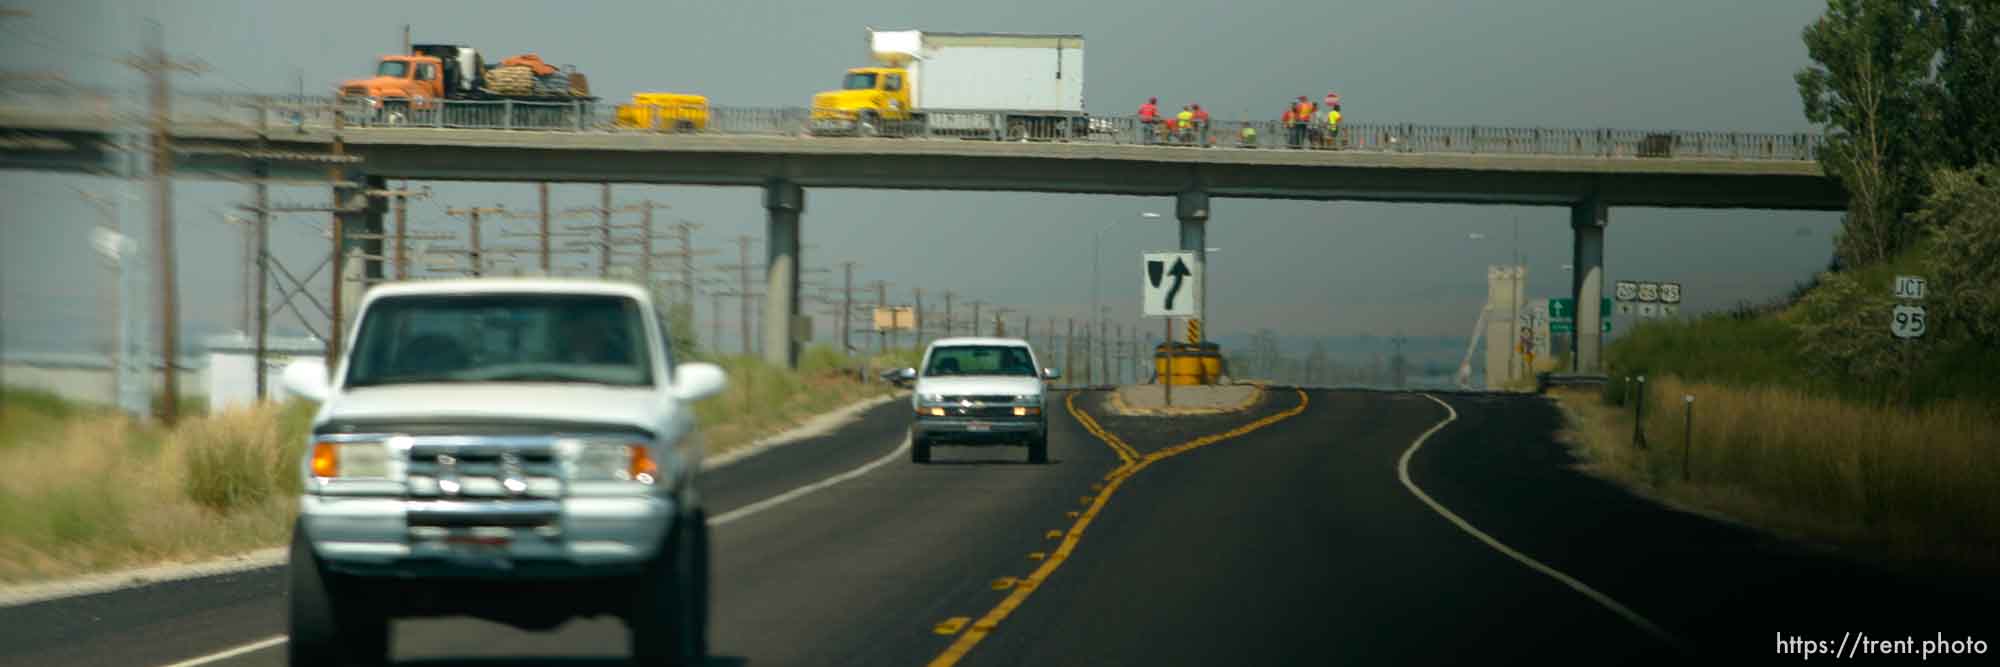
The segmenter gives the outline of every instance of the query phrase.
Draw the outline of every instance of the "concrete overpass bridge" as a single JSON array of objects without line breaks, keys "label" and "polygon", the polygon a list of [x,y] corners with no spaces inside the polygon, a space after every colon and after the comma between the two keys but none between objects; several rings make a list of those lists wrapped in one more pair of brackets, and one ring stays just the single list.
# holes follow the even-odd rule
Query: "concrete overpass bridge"
[{"label": "concrete overpass bridge", "polygon": [[[1063,127],[1064,136],[1012,136],[998,117],[990,141],[940,136],[921,126],[901,137],[817,138],[802,133],[809,116],[803,109],[712,109],[706,127],[692,133],[617,126],[603,109],[585,105],[450,102],[413,117],[389,118],[341,99],[205,96],[177,100],[169,127],[177,177],[242,179],[251,174],[332,184],[349,201],[360,188],[384,190],[389,179],[673,184],[760,187],[768,214],[765,322],[793,322],[799,313],[799,232],[807,188],[1017,191],[1175,197],[1181,248],[1202,254],[1213,197],[1569,206],[1573,232],[1573,295],[1577,296],[1576,371],[1593,372],[1599,368],[1603,240],[1613,206],[1842,210],[1847,197],[1816,161],[1817,135],[1344,124],[1339,147],[1290,149],[1276,123],[1216,121],[1216,146],[1162,145],[1132,118],[1091,118],[1088,133]],[[130,110],[100,97],[0,94],[0,168],[127,174],[140,125]],[[786,327],[766,327],[762,349],[772,363],[795,364],[798,349]],[[380,234],[384,208],[377,202],[354,214],[361,232]],[[1254,141],[1238,142],[1242,126],[1258,130]]]}]

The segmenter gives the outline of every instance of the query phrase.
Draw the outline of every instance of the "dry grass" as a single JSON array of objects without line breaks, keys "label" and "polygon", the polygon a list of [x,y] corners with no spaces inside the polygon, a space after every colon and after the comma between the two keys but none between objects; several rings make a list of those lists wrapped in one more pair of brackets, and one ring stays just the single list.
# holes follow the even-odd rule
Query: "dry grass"
[{"label": "dry grass", "polygon": [[[0,585],[161,563],[194,561],[283,544],[288,537],[300,488],[299,467],[313,405],[271,405],[187,418],[171,430],[139,424],[107,410],[75,405],[38,393],[9,391],[0,403],[0,507]],[[710,454],[724,452],[795,425],[808,417],[888,390],[882,383],[862,385],[833,371],[794,373],[749,360],[726,360],[730,389],[697,406]]]},{"label": "dry grass", "polygon": [[144,426],[103,411],[76,409],[51,419],[45,410],[36,418],[45,425],[0,443],[0,490],[0,582],[18,582],[152,563],[194,560],[281,543],[287,534],[293,501],[284,484],[296,488],[295,475],[275,475],[271,465],[250,471],[239,464],[252,461],[296,460],[303,441],[303,406],[270,406],[212,416],[191,417],[172,430]]},{"label": "dry grass", "polygon": [[784,431],[808,418],[863,399],[888,392],[890,388],[879,382],[861,384],[839,373],[838,365],[819,370],[791,371],[776,368],[755,359],[731,358],[718,361],[727,371],[731,383],[722,394],[697,404],[708,455],[713,456],[742,447],[760,438]]},{"label": "dry grass", "polygon": [[[1871,558],[1904,566],[1943,566],[2000,573],[2000,427],[2000,406],[1972,401],[1938,402],[1922,408],[1887,407],[1813,396],[1784,387],[1745,388],[1705,383],[1685,383],[1670,377],[1649,383],[1645,433],[1650,446],[1643,451],[1633,447],[1632,409],[1606,405],[1597,392],[1565,392],[1557,395],[1571,416],[1570,440],[1585,456],[1593,470],[1675,504],[1721,515],[1787,535],[1847,548]],[[1691,440],[1686,425],[1686,395],[1696,396]]]}]

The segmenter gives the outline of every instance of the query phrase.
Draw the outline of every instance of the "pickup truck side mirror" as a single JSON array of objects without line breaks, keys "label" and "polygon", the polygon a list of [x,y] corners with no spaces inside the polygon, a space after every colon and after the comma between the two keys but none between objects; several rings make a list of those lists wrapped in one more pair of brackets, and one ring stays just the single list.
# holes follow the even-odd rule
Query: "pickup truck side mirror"
[{"label": "pickup truck side mirror", "polygon": [[1041,374],[1043,379],[1050,380],[1061,379],[1061,372],[1054,368],[1044,368]]},{"label": "pickup truck side mirror", "polygon": [[316,402],[324,402],[330,391],[325,362],[315,359],[301,359],[288,364],[282,372],[282,384],[289,393]]},{"label": "pickup truck side mirror", "polygon": [[915,379],[917,375],[915,368],[906,367],[897,371],[897,376],[906,381],[910,381]]},{"label": "pickup truck side mirror", "polygon": [[711,397],[722,392],[727,386],[727,379],[725,371],[715,364],[700,362],[688,362],[677,365],[673,380],[673,396],[678,400],[691,402]]}]

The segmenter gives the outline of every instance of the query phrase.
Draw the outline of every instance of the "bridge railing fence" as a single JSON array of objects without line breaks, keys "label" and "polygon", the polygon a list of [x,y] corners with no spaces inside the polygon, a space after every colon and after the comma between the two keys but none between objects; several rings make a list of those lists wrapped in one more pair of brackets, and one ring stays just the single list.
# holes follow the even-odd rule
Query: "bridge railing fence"
[{"label": "bridge railing fence", "polygon": [[[1195,147],[1636,158],[1816,160],[1825,143],[1819,134],[1567,128],[1534,128],[1347,122],[1331,133],[1322,121],[1300,125],[1271,120],[1212,119],[1203,127],[1169,131],[1167,123],[1142,123],[1134,116],[1040,115],[971,110],[932,110],[908,119],[857,117],[850,111],[799,107],[655,106],[640,109],[604,102],[533,102],[513,100],[445,100],[373,103],[366,99],[325,95],[258,95],[222,92],[182,92],[172,99],[173,123],[256,128],[261,116],[269,128],[330,128],[339,114],[349,127],[508,130],[571,132],[630,132],[776,136],[869,136],[911,139],[958,139]],[[137,123],[145,121],[144,97],[128,89],[55,84],[11,84],[0,87],[0,106],[103,122]]]}]

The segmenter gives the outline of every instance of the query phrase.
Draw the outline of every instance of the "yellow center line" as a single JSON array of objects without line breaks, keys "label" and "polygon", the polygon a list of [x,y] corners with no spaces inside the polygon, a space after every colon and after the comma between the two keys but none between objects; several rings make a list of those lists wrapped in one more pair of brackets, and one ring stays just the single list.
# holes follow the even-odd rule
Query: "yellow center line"
[{"label": "yellow center line", "polygon": [[1299,404],[1295,407],[1257,420],[1226,432],[1202,437],[1141,456],[1115,436],[1104,431],[1087,415],[1076,409],[1073,392],[1066,404],[1070,413],[1092,433],[1114,449],[1125,462],[1106,477],[1103,489],[1067,532],[1056,550],[1042,559],[1042,564],[1026,577],[1018,580],[1010,594],[977,620],[947,648],[929,663],[929,667],[953,667],[1028,598],[1075,550],[1085,530],[1125,481],[1138,472],[1158,461],[1254,431],[1302,413],[1308,406],[1307,393],[1298,389]]}]

